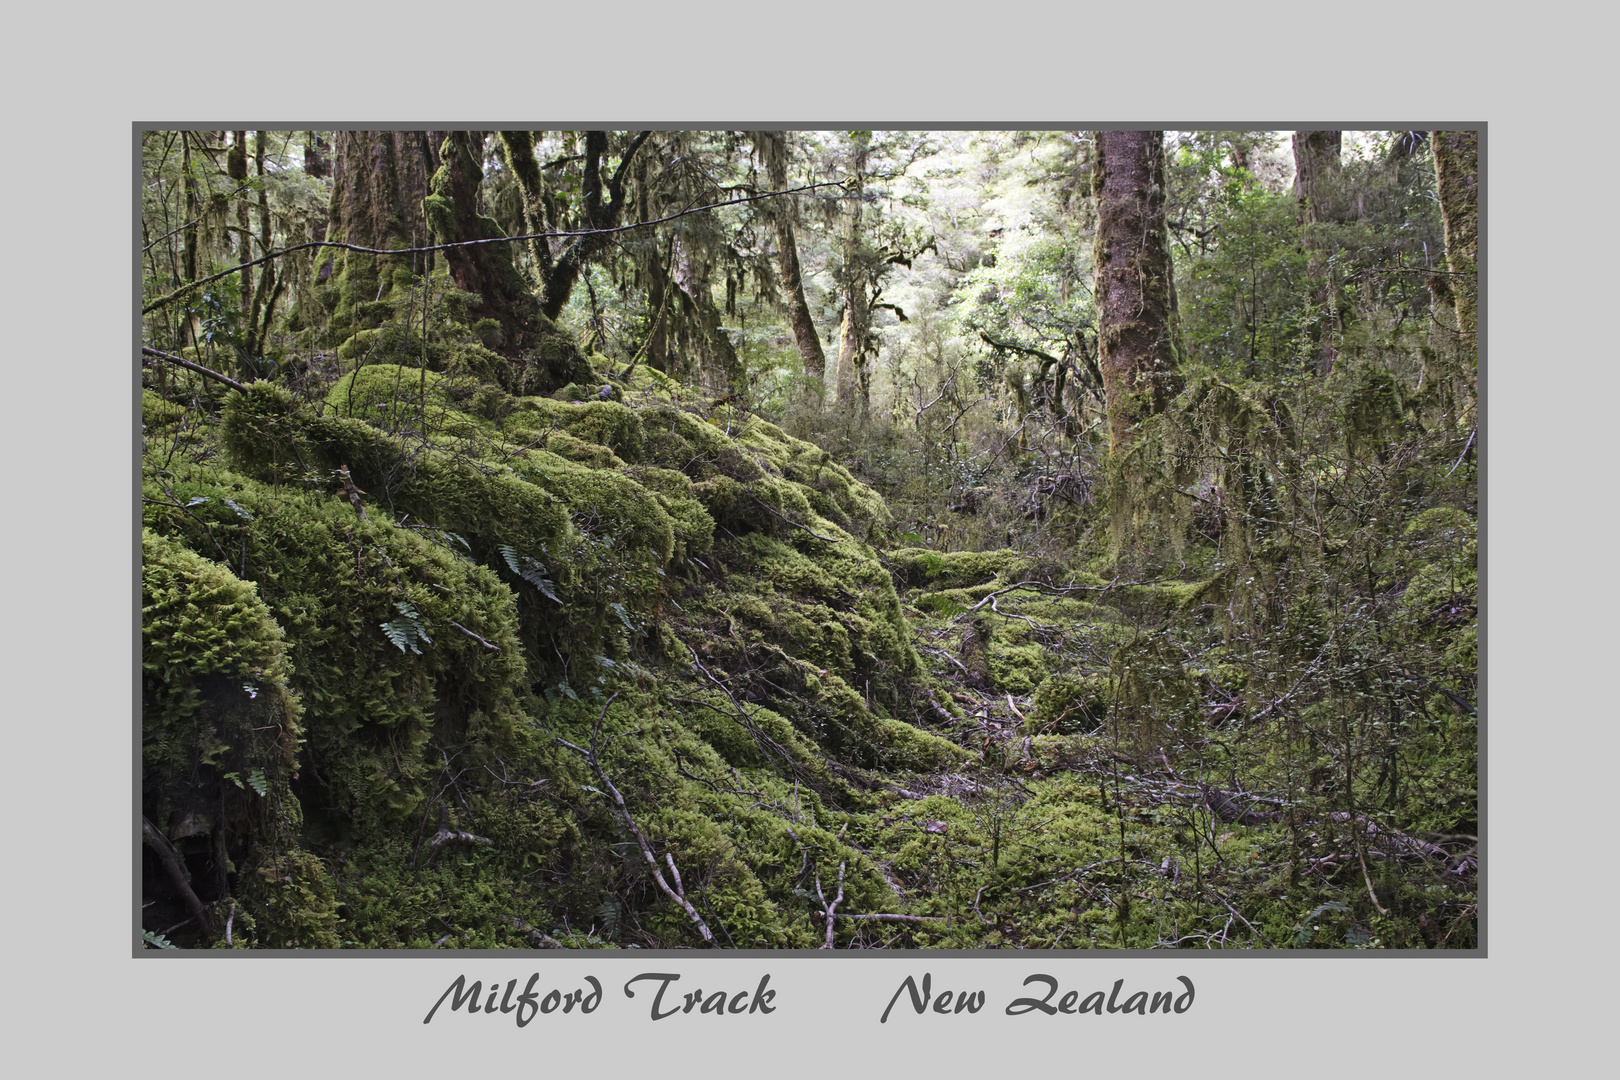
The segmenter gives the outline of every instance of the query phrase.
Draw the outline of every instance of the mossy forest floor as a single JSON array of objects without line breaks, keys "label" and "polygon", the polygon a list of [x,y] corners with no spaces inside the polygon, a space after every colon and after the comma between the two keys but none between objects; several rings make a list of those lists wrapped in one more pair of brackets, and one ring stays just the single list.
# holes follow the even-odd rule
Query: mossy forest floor
[{"label": "mossy forest floor", "polygon": [[[1046,550],[940,551],[897,539],[889,504],[828,453],[744,412],[691,397],[645,366],[621,378],[599,357],[591,379],[547,397],[513,396],[480,375],[481,350],[473,346],[435,366],[345,363],[331,385],[254,383],[242,394],[175,368],[149,369],[143,397],[143,926],[149,943],[187,948],[1455,948],[1475,945],[1474,709],[1442,672],[1472,663],[1472,521],[1444,511],[1405,531],[1405,596],[1360,638],[1299,604],[1276,616],[1304,645],[1271,663],[1209,613],[1241,594],[1209,559],[1143,572]],[[1419,643],[1435,666],[1401,666],[1348,697],[1316,682],[1337,647],[1380,649],[1380,633]]]}]

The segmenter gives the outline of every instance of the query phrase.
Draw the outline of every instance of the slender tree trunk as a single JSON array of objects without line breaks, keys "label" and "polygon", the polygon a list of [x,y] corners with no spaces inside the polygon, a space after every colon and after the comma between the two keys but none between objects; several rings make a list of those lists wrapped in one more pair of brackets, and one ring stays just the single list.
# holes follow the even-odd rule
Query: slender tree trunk
[{"label": "slender tree trunk", "polygon": [[1474,131],[1435,131],[1432,136],[1438,191],[1444,225],[1447,263],[1450,274],[1449,287],[1455,308],[1465,365],[1471,389],[1477,394],[1477,314],[1478,202],[1477,183],[1478,133]]},{"label": "slender tree trunk", "polygon": [[185,201],[183,261],[183,280],[189,282],[197,279],[198,247],[197,220],[199,216],[200,206],[197,181],[192,169],[191,146],[191,132],[181,131],[183,156],[182,161],[183,182]]},{"label": "slender tree trunk", "polygon": [[[806,377],[822,380],[825,373],[826,359],[806,301],[792,218],[792,205],[783,197],[771,201],[771,211],[777,234],[783,300],[803,363]],[[787,141],[781,133],[763,133],[761,140],[769,181],[775,190],[784,190],[787,185]]]},{"label": "slender tree trunk", "polygon": [[245,187],[237,195],[237,212],[236,247],[241,273],[239,300],[242,332],[250,341],[253,327],[253,310],[254,274],[252,265],[252,234],[250,222],[250,196],[244,185],[248,175],[247,162],[247,131],[233,131],[233,142],[227,156],[227,173],[232,181]]},{"label": "slender tree trunk", "polygon": [[[281,290],[281,282],[275,262],[264,264],[257,290],[254,295],[248,328],[249,338],[248,347],[250,352],[261,355],[273,311],[275,300]],[[260,255],[266,254],[271,250],[272,238],[271,216],[265,181],[266,143],[266,131],[256,131],[255,146],[255,159],[256,175],[259,179],[258,206]]]},{"label": "slender tree trunk", "polygon": [[1299,221],[1305,235],[1311,306],[1315,315],[1309,329],[1317,374],[1324,377],[1330,373],[1337,359],[1336,331],[1343,331],[1326,250],[1317,234],[1317,225],[1339,219],[1333,187],[1341,166],[1342,133],[1338,131],[1294,131],[1292,140],[1296,169],[1294,189]]},{"label": "slender tree trunk", "polygon": [[864,175],[869,147],[865,133],[859,133],[852,139],[851,168],[853,204],[847,224],[844,247],[844,264],[841,271],[844,315],[841,326],[836,388],[838,406],[846,415],[854,412],[859,401],[864,412],[866,382],[865,371],[867,340],[870,324],[868,284],[863,255],[862,223],[864,200]]},{"label": "slender tree trunk", "polygon": [[1164,135],[1162,131],[1098,131],[1092,184],[1097,199],[1098,221],[1094,257],[1100,363],[1109,419],[1111,453],[1127,450],[1139,421],[1162,412],[1181,387],[1181,358],[1172,262],[1165,216]]}]

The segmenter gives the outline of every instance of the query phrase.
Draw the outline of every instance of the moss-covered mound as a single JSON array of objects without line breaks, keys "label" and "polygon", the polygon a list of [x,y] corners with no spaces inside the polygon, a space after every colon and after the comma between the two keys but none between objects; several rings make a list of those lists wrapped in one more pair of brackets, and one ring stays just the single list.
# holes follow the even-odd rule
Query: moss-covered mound
[{"label": "moss-covered mound", "polygon": [[[949,696],[921,664],[891,575],[867,542],[888,523],[884,502],[818,449],[742,413],[697,414],[675,404],[657,380],[583,401],[513,395],[473,374],[369,363],[350,372],[312,405],[267,382],[226,396],[214,434],[221,453],[146,464],[147,583],[146,800],[158,829],[193,843],[185,861],[201,898],[223,910],[260,897],[232,938],[259,944],[519,946],[577,931],[596,943],[701,944],[704,930],[668,890],[685,896],[720,945],[809,946],[826,933],[812,918],[816,879],[872,911],[905,907],[880,865],[842,834],[889,786],[875,775],[946,769],[969,755],[927,727],[953,720]],[[154,393],[146,404],[149,431],[175,428],[175,406]],[[668,870],[663,886],[638,850],[638,833]],[[279,815],[234,825],[228,816],[263,805]]]}]

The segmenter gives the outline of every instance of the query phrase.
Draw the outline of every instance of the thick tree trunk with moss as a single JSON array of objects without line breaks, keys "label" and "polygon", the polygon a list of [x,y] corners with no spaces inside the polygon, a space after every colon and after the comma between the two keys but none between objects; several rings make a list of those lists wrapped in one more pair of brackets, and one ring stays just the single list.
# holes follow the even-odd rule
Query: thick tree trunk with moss
[{"label": "thick tree trunk with moss", "polygon": [[[405,248],[422,245],[428,234],[421,203],[427,189],[427,165],[422,153],[421,132],[339,131],[335,136],[332,190],[326,239],[374,249]],[[412,268],[421,263],[409,256],[380,256],[339,250],[328,257],[318,271],[329,292],[326,302],[330,309],[329,336],[335,344],[362,330],[375,328],[392,315],[391,293],[398,285],[409,289]]]},{"label": "thick tree trunk with moss", "polygon": [[[478,295],[478,301],[468,305],[467,316],[488,345],[509,361],[495,373],[504,388],[517,395],[549,393],[569,384],[591,380],[591,369],[571,340],[557,330],[515,266],[510,243],[476,243],[446,249],[443,254],[458,288]],[[431,181],[431,192],[422,203],[436,243],[453,244],[500,238],[505,235],[493,219],[478,212],[484,138],[482,132],[445,132],[439,143],[440,164]]]},{"label": "thick tree trunk with moss", "polygon": [[1162,131],[1098,131],[1093,176],[1098,215],[1094,258],[1100,364],[1108,412],[1111,452],[1117,455],[1129,447],[1137,423],[1162,411],[1181,386],[1181,356],[1172,263],[1165,216],[1164,135]]},{"label": "thick tree trunk with moss", "polygon": [[1471,385],[1477,385],[1477,309],[1478,207],[1477,203],[1478,133],[1474,131],[1435,131],[1432,136],[1438,191],[1444,225],[1447,263],[1450,274],[1449,288],[1454,302],[1462,348]]},{"label": "thick tree trunk with moss", "polygon": [[1335,130],[1294,131],[1292,141],[1295,163],[1294,194],[1308,254],[1307,274],[1311,282],[1310,297],[1314,316],[1308,328],[1317,373],[1324,377],[1331,372],[1337,359],[1336,332],[1342,329],[1326,248],[1317,234],[1319,224],[1338,220],[1340,215],[1336,204],[1335,183],[1341,168],[1342,132]]},{"label": "thick tree trunk with moss", "polygon": [[[806,376],[815,379],[824,378],[826,359],[805,296],[793,225],[791,204],[784,198],[772,200],[771,211],[777,237],[783,301],[804,366]],[[780,191],[787,187],[787,143],[783,134],[772,132],[761,137],[761,150],[766,162],[768,176],[773,189]]]},{"label": "thick tree trunk with moss", "polygon": [[[458,288],[477,294],[480,301],[468,307],[469,320],[496,319],[501,333],[486,336],[486,343],[505,357],[516,357],[530,348],[539,329],[539,305],[516,269],[510,244],[488,243],[448,249],[443,253]],[[478,196],[483,177],[484,132],[449,132],[439,148],[443,163],[433,176],[430,193],[424,204],[436,242],[453,243],[492,239],[505,235],[493,219],[478,212]]]}]

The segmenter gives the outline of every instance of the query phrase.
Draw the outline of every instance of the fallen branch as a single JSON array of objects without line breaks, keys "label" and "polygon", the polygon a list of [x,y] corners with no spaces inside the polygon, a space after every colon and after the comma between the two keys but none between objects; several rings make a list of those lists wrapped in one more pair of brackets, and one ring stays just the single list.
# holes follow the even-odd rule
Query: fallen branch
[{"label": "fallen branch", "polygon": [[440,803],[441,817],[439,828],[429,842],[430,850],[428,860],[430,864],[444,845],[492,845],[492,840],[468,832],[451,829],[449,821],[449,807],[447,803]]},{"label": "fallen branch", "polygon": [[783,515],[756,496],[750,496],[757,505],[766,510],[784,522],[808,533],[815,538],[828,543],[837,544],[838,540],[820,535],[807,527]]},{"label": "fallen branch", "polygon": [[155,852],[176,889],[181,895],[191,915],[206,933],[212,933],[213,925],[211,913],[208,907],[202,903],[190,885],[189,878],[180,857],[166,837],[143,815],[142,820],[143,834],[145,841]]},{"label": "fallen branch", "polygon": [[153,356],[178,365],[224,384],[229,387],[245,394],[247,390],[246,386],[229,377],[179,356],[163,352],[146,346],[142,346],[143,355]]},{"label": "fallen branch", "polygon": [[[681,907],[693,922],[705,942],[712,948],[719,948],[716,940],[702,917],[686,899],[683,885],[679,890],[671,887],[664,876],[648,839],[634,819],[618,789],[608,777],[596,754],[597,736],[608,709],[620,693],[616,692],[606,701],[593,729],[589,750],[555,735],[554,740],[581,755],[592,767],[604,787],[614,800],[623,818],[634,836],[658,886],[667,896]],[[671,856],[666,855],[678,886],[680,881]]]}]

